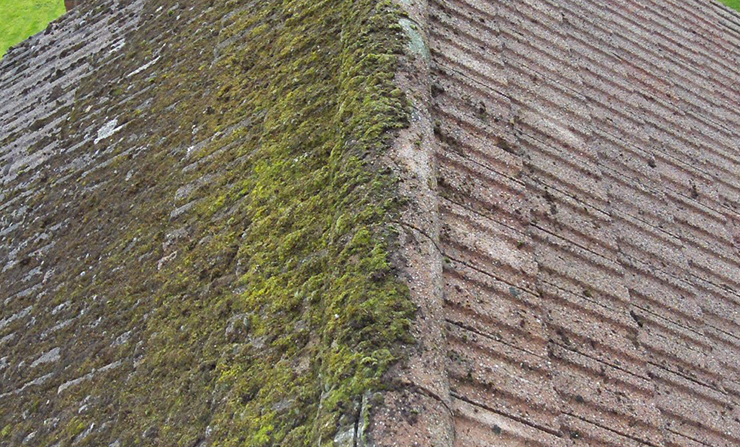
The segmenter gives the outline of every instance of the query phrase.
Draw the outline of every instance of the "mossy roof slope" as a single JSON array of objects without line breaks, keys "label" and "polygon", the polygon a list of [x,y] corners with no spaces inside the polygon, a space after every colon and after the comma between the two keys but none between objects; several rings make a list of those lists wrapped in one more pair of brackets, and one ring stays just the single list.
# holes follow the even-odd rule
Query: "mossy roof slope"
[{"label": "mossy roof slope", "polygon": [[396,278],[387,252],[395,237],[388,224],[399,207],[393,175],[379,160],[393,130],[404,126],[407,112],[403,95],[392,84],[401,43],[397,11],[386,1],[285,0],[273,2],[239,0],[181,3],[171,0],[141,0],[125,4],[113,1],[94,1],[63,17],[39,35],[14,49],[0,64],[2,188],[0,192],[0,353],[0,445],[199,445],[244,446],[332,444],[337,428],[358,418],[358,398],[381,386],[380,376],[400,355],[414,312],[405,285]]}]

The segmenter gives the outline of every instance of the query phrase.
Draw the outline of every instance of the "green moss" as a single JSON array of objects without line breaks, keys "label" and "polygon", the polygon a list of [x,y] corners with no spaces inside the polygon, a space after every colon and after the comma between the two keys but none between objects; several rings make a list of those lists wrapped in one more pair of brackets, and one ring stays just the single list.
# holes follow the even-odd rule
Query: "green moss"
[{"label": "green moss", "polygon": [[68,438],[74,438],[84,432],[88,425],[82,420],[78,417],[73,417],[69,422],[65,430]]},{"label": "green moss", "polygon": [[[132,358],[104,379],[92,378],[55,397],[72,435],[84,426],[72,414],[86,396],[106,396],[97,415],[111,421],[102,433],[92,432],[85,442],[102,445],[118,439],[122,445],[198,445],[208,429],[210,446],[331,445],[341,417],[358,418],[358,402],[367,391],[383,389],[382,376],[400,357],[402,344],[412,343],[408,332],[415,311],[405,285],[395,277],[388,253],[395,241],[391,223],[400,206],[394,177],[380,160],[395,130],[407,125],[407,104],[393,81],[403,42],[397,11],[388,0],[282,0],[273,2],[221,1],[162,15],[136,38],[144,42],[150,35],[169,36],[167,51],[158,63],[168,71],[123,81],[115,74],[100,73],[80,87],[80,96],[90,98],[77,104],[66,134],[85,133],[85,109],[110,90],[111,78],[120,82],[112,96],[152,88],[147,111],[132,103],[107,111],[131,117],[117,138],[138,138],[136,145],[148,148],[135,158],[121,157],[108,167],[66,183],[79,202],[75,218],[85,227],[56,243],[67,259],[101,259],[91,271],[82,263],[65,270],[53,302],[73,301],[91,321],[100,316],[108,334],[136,333],[131,343],[115,347],[96,330],[75,335],[88,341],[70,378],[81,377],[120,358]],[[144,54],[119,59],[130,65],[117,70],[129,73],[148,60]],[[176,190],[205,178],[188,198],[174,200]],[[167,235],[181,229],[188,235],[163,248]],[[212,136],[211,142],[186,156],[183,149]],[[173,219],[170,211],[192,201],[196,205]],[[230,11],[224,30],[201,29],[202,24],[219,24]],[[146,5],[154,15],[158,6],[175,7],[175,1],[162,1]],[[68,439],[50,432],[42,441],[51,444]],[[133,38],[128,46],[134,52],[144,44]],[[226,42],[219,50],[223,56],[214,60],[213,47]],[[43,201],[59,208],[64,198]],[[79,323],[80,332],[94,326]]]},{"label": "green moss", "polygon": [[[383,148],[387,131],[404,124],[403,100],[392,94],[395,56],[387,50],[399,50],[400,37],[388,29],[395,18],[388,3],[366,2],[285,2],[286,11],[302,11],[285,21],[285,29],[258,27],[260,35],[275,43],[269,54],[257,55],[250,64],[262,60],[276,66],[271,57],[292,62],[279,64],[278,82],[272,83],[257,109],[264,113],[262,150],[252,155],[251,172],[230,193],[212,202],[217,208],[240,199],[251,225],[240,241],[237,258],[248,260],[249,267],[239,280],[247,290],[235,301],[252,315],[250,332],[261,344],[246,349],[249,363],[226,358],[218,363],[219,381],[234,390],[216,425],[241,427],[222,434],[218,445],[304,445],[317,442],[330,443],[340,415],[354,410],[354,403],[366,390],[380,387],[380,376],[397,357],[396,345],[406,341],[412,310],[404,288],[390,275],[387,254],[389,212],[380,206],[393,189],[391,176],[373,173],[368,165]],[[235,95],[234,88],[222,87],[220,97]],[[252,64],[243,74],[250,76],[262,67]]]}]

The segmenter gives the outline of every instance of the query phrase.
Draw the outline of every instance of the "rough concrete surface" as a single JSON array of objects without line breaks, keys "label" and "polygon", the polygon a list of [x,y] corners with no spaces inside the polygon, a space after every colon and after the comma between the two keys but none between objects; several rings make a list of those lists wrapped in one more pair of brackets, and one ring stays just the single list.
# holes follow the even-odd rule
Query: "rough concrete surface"
[{"label": "rough concrete surface", "polygon": [[[398,0],[407,45],[394,80],[409,101],[409,125],[396,133],[383,162],[397,174],[404,205],[395,227],[398,242],[390,256],[418,311],[410,330],[416,342],[404,347],[406,358],[386,372],[387,390],[364,396],[333,442],[342,446],[577,446],[726,447],[740,445],[740,15],[716,2],[698,0]],[[150,34],[149,54],[135,64],[121,56],[142,25],[182,13],[193,24],[199,17],[142,0],[132,2],[100,1],[80,7],[9,53],[0,64],[0,405],[12,405],[14,414],[0,412],[9,433],[0,433],[0,446],[29,444],[47,435],[61,446],[104,440],[118,443],[116,424],[128,424],[127,413],[106,396],[106,386],[134,381],[145,353],[147,332],[136,311],[106,314],[105,296],[85,296],[78,305],[69,284],[83,284],[84,276],[116,274],[95,270],[95,259],[104,259],[111,234],[133,228],[126,216],[141,207],[134,197],[157,184],[156,172],[137,177],[136,164],[155,144],[173,148],[174,171],[184,179],[165,190],[168,223],[152,247],[137,250],[136,232],[126,248],[160,271],[179,259],[181,247],[210,240],[190,241],[201,191],[211,189],[227,167],[217,166],[195,176],[208,157],[190,161],[191,154],[214,145],[214,155],[231,149],[218,139],[237,134],[250,122],[233,123],[204,137],[194,126],[189,140],[150,113],[150,85],[164,60],[176,67],[188,60],[167,49],[170,41]],[[231,14],[219,24],[225,37],[198,62],[216,64],[244,30],[229,31]],[[176,413],[137,437],[139,444],[169,445],[164,433]],[[187,446],[219,445],[207,414],[198,417],[205,430]],[[109,188],[122,197],[97,214],[104,220],[85,218]],[[232,277],[207,280],[200,297],[222,288],[242,290]],[[226,337],[239,337],[248,319],[236,313],[225,320]],[[174,120],[177,102],[156,109]],[[94,384],[86,395],[70,395],[83,384]],[[154,286],[144,278],[127,278],[143,288]],[[209,409],[227,398],[215,391]],[[105,408],[100,417],[88,415],[92,408]]]},{"label": "rough concrete surface", "polygon": [[740,208],[740,16],[723,7],[706,1],[466,0],[431,0],[429,25],[433,72],[433,114],[440,148],[436,151],[442,228],[440,243],[444,257],[444,319],[447,329],[448,371],[455,415],[456,445],[739,446],[740,264],[737,230]]}]

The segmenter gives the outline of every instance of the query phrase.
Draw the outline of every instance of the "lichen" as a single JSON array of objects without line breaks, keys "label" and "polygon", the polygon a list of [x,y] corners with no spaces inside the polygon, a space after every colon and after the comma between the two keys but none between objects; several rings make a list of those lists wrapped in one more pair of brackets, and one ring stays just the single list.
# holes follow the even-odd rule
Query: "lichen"
[{"label": "lichen", "polygon": [[[38,416],[58,415],[65,430],[44,432],[38,438],[47,444],[105,445],[118,439],[122,445],[195,445],[204,440],[213,446],[331,445],[341,417],[358,418],[360,397],[383,386],[382,375],[401,356],[401,345],[411,343],[409,328],[415,310],[388,257],[395,240],[391,224],[400,206],[393,172],[380,161],[396,130],[407,125],[406,99],[394,83],[397,59],[404,45],[399,13],[389,0],[285,0],[270,2],[218,1],[188,9],[166,0],[150,2],[145,13],[157,17],[127,44],[128,52],[114,73],[100,72],[80,86],[80,97],[64,135],[82,135],[91,118],[83,111],[108,101],[107,114],[125,123],[113,139],[148,148],[131,155],[120,145],[111,149],[116,158],[103,169],[71,180],[49,179],[54,188],[69,187],[67,195],[38,198],[38,205],[60,208],[74,196],[76,217],[80,223],[60,245],[71,259],[100,259],[92,268],[83,262],[68,264],[50,302],[57,305],[68,301],[88,319],[103,318],[106,335],[80,324],[77,335],[90,334],[85,346],[69,347],[80,360],[64,374],[88,378],[55,397],[53,408],[42,405]],[[74,414],[81,400],[99,395],[96,428],[83,439],[76,439],[95,419]],[[121,80],[117,73],[128,73],[155,57],[167,71]],[[93,373],[121,358],[132,359],[101,379]],[[168,48],[159,55],[147,41],[157,35],[166,36]],[[175,198],[179,188],[208,179],[183,198]],[[115,345],[104,338],[131,332],[130,342]],[[17,423],[17,411],[0,416],[0,427]],[[118,102],[136,91],[147,92],[137,101]],[[189,203],[194,205],[173,218],[170,211]],[[180,230],[187,235],[168,242],[168,235]],[[186,151],[210,136],[209,143]]]}]

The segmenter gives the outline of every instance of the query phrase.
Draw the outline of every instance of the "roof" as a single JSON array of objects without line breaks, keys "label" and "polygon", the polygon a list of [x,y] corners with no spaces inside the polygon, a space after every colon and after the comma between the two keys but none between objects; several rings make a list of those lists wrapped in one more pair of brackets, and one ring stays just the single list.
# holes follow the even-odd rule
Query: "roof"
[{"label": "roof", "polygon": [[83,4],[9,52],[0,67],[0,446],[40,443],[44,445],[193,445],[482,446],[486,445],[735,446],[740,441],[740,15],[718,3],[700,0],[437,0],[389,3],[376,0],[194,3],[183,6],[173,0],[100,1]]},{"label": "roof", "polygon": [[444,324],[447,329],[448,371],[457,445],[476,445],[499,438],[497,445],[573,445],[728,446],[740,443],[737,403],[740,391],[740,92],[740,16],[725,7],[708,1],[598,1],[570,0],[485,2],[470,0],[434,0],[430,2],[430,44],[433,57],[433,116],[437,123],[442,254],[445,258]]}]

